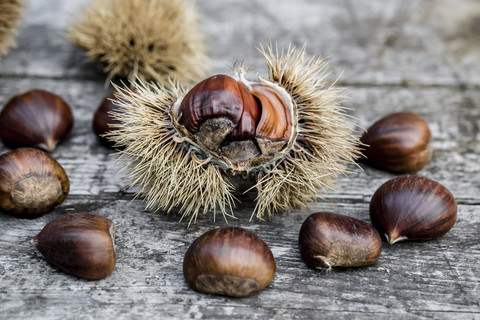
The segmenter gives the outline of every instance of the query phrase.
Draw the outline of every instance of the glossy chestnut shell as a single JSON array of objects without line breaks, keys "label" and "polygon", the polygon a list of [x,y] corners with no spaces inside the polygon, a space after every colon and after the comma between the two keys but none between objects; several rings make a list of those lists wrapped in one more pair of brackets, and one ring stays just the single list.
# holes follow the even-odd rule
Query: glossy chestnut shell
[{"label": "glossy chestnut shell", "polygon": [[56,160],[46,153],[38,149],[32,148],[20,148],[8,152],[0,156],[0,210],[17,216],[26,217],[35,217],[52,210],[56,206],[62,203],[68,195],[69,189],[69,180],[63,168]]},{"label": "glossy chestnut shell", "polygon": [[318,212],[310,215],[303,223],[299,233],[299,238],[298,242],[301,255],[304,261],[310,268],[355,267],[371,265],[377,261],[381,252],[381,239],[377,231],[369,224],[360,220],[350,217],[334,213],[326,212]]},{"label": "glossy chestnut shell", "polygon": [[32,243],[45,258],[50,263],[64,272],[80,278],[91,280],[96,280],[104,278],[111,274],[116,264],[116,255],[114,242],[115,230],[112,221],[100,215],[88,213],[77,213],[64,215],[57,218],[46,225],[39,234],[32,239]]},{"label": "glossy chestnut shell", "polygon": [[399,112],[385,116],[373,124],[363,135],[360,140],[366,145],[364,152],[367,162],[378,168],[392,172],[401,173],[417,171],[424,167],[430,159],[432,154],[431,141],[431,134],[427,122],[419,115],[412,112]]},{"label": "glossy chestnut shell", "polygon": [[103,135],[114,130],[118,130],[117,126],[120,125],[120,121],[112,116],[112,112],[120,113],[120,109],[114,101],[117,99],[113,91],[112,93],[105,97],[97,109],[94,115],[92,123],[93,130],[102,144],[109,147],[113,147],[113,143],[108,138]]},{"label": "glossy chestnut shell", "polygon": [[6,145],[13,147],[38,147],[50,152],[54,150],[58,142],[66,138],[73,126],[73,116],[69,106],[63,99],[56,95],[47,91],[41,90],[32,90],[13,97],[6,104],[0,114],[0,137]]},{"label": "glossy chestnut shell", "polygon": [[184,257],[183,270],[185,278],[189,286],[195,290],[207,293],[218,294],[236,297],[243,297],[263,289],[270,283],[274,276],[276,264],[272,253],[268,246],[256,235],[246,230],[236,227],[226,227],[212,230],[205,233],[194,241],[188,249]]},{"label": "glossy chestnut shell", "polygon": [[202,148],[202,150],[227,163],[233,163],[234,167],[244,168],[256,167],[266,163],[288,149],[296,136],[294,120],[295,114],[293,101],[284,88],[269,82],[260,83],[246,81],[241,74],[236,78],[224,75],[215,75],[200,82],[189,91],[185,96],[172,110],[173,123],[180,134]]},{"label": "glossy chestnut shell", "polygon": [[370,203],[370,217],[373,225],[390,244],[405,240],[420,240],[436,238],[448,232],[453,226],[456,220],[457,212],[457,204],[451,192],[441,184],[425,177],[416,175],[411,175],[394,178],[384,183],[374,194]]}]

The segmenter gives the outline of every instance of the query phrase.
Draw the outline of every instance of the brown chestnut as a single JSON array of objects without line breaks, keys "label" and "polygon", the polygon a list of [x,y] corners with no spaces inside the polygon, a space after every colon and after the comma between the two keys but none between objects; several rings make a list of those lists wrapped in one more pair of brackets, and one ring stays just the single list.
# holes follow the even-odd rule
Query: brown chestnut
[{"label": "brown chestnut", "polygon": [[299,249],[302,257],[307,266],[314,268],[351,267],[355,267],[371,265],[377,261],[381,252],[381,239],[377,231],[369,224],[360,220],[350,217],[334,213],[326,212],[318,212],[310,215],[303,223],[299,233]]},{"label": "brown chestnut", "polygon": [[0,210],[4,211],[11,214],[28,217],[40,215],[49,211],[64,201],[69,191],[69,180],[62,166],[53,158],[46,153],[38,149],[32,148],[20,148],[8,152],[0,156]]},{"label": "brown chestnut", "polygon": [[218,294],[236,297],[243,297],[264,289],[272,280],[275,272],[276,264],[272,253],[268,246],[256,235],[246,230],[236,227],[225,227],[208,231],[194,241],[188,249],[184,258],[183,268],[184,276],[189,286],[195,290],[207,293]]},{"label": "brown chestnut", "polygon": [[105,135],[107,133],[118,129],[118,126],[121,122],[115,118],[112,114],[113,112],[117,113],[121,111],[118,106],[115,102],[117,98],[113,92],[106,97],[105,97],[97,109],[94,115],[92,124],[93,130],[99,139],[102,144],[109,147],[113,147],[114,143],[108,139]]},{"label": "brown chestnut", "polygon": [[432,154],[431,141],[430,143],[431,134],[427,122],[419,115],[412,112],[399,112],[388,115],[374,123],[363,135],[360,140],[363,144],[367,145],[364,153],[369,163],[381,169],[393,172],[401,173],[417,171],[424,167],[430,159]]},{"label": "brown chestnut", "polygon": [[115,230],[112,221],[100,215],[89,213],[77,213],[64,215],[57,218],[46,225],[37,236],[34,237],[31,242],[45,258],[48,262],[60,269],[62,271],[77,277],[90,280],[96,280],[104,278],[111,274],[116,264],[116,255],[114,242],[115,234]]},{"label": "brown chestnut", "polygon": [[237,79],[224,75],[215,75],[200,82],[189,91],[174,111],[175,117],[179,117],[179,123],[182,127],[178,128],[211,152],[217,153],[233,161],[246,161],[256,157],[271,156],[283,149],[292,136],[292,130],[291,98],[287,98],[283,89],[278,86],[249,82],[241,76]]},{"label": "brown chestnut", "polygon": [[416,175],[412,175],[394,178],[381,185],[372,197],[370,204],[370,217],[373,225],[390,244],[405,240],[419,240],[436,238],[448,232],[453,226],[456,220],[457,212],[457,205],[455,199],[448,189],[441,184],[425,177]]},{"label": "brown chestnut", "polygon": [[13,97],[6,104],[0,114],[0,137],[6,145],[14,147],[38,147],[50,152],[54,150],[57,143],[65,138],[71,130],[73,126],[73,118],[71,110],[67,103],[58,96],[47,91],[41,90],[32,90],[27,92]]}]

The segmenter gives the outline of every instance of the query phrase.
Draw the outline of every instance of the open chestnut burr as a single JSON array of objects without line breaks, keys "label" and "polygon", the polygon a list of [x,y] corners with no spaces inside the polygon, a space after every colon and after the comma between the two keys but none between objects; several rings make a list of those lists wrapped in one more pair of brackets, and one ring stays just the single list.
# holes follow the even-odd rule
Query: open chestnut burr
[{"label": "open chestnut burr", "polygon": [[50,211],[56,206],[62,203],[68,195],[70,185],[69,180],[63,168],[56,160],[46,153],[38,149],[32,148],[20,148],[8,152],[0,156],[0,210],[13,215],[21,217],[36,217]]},{"label": "open chestnut burr", "polygon": [[406,240],[420,240],[436,238],[448,232],[454,225],[457,215],[457,204],[451,192],[442,184],[422,176],[411,175],[394,178],[388,181],[378,188],[370,201],[370,217],[373,225],[390,244]]},{"label": "open chestnut burr", "polygon": [[116,256],[114,240],[115,236],[115,230],[112,221],[100,215],[89,213],[78,213],[64,215],[57,218],[46,225],[37,236],[32,239],[32,243],[50,264],[54,265],[62,271],[77,277],[90,280],[96,280],[104,278],[111,274],[116,264]]},{"label": "open chestnut burr", "polygon": [[377,231],[369,224],[360,220],[350,217],[334,213],[326,212],[318,212],[310,215],[303,223],[299,233],[299,250],[304,261],[310,268],[354,267],[367,266],[376,262],[380,256],[381,250],[381,239]]},{"label": "open chestnut burr", "polygon": [[269,72],[269,78],[259,76],[254,82],[246,79],[247,68],[236,64],[233,76],[217,75],[207,78],[188,90],[179,85],[167,88],[141,82],[132,83],[132,88],[117,88],[117,95],[121,96],[120,111],[114,115],[122,124],[121,128],[107,136],[123,148],[120,153],[133,187],[139,187],[149,209],[170,211],[177,206],[183,217],[190,216],[190,222],[194,221],[200,211],[206,212],[218,208],[226,216],[233,216],[232,209],[235,202],[233,179],[240,177],[246,181],[254,181],[250,188],[257,191],[256,206],[252,215],[262,220],[266,214],[270,219],[277,210],[287,211],[317,199],[318,194],[330,187],[338,174],[350,172],[347,165],[352,164],[359,153],[358,140],[352,133],[352,126],[344,115],[339,104],[340,92],[325,81],[326,62],[319,58],[307,58],[305,48],[290,48],[280,53],[269,47],[260,49],[266,59]]},{"label": "open chestnut burr", "polygon": [[424,167],[430,159],[432,154],[431,139],[431,134],[427,122],[418,114],[411,112],[399,112],[390,114],[380,119],[371,126],[362,136],[360,141],[367,146],[363,152],[366,157],[367,162],[378,168],[397,173],[403,173],[417,171]]},{"label": "open chestnut burr", "polygon": [[188,249],[185,255],[183,265],[183,272],[188,285],[195,290],[207,293],[218,294],[236,297],[243,297],[264,289],[272,280],[275,272],[276,264],[272,253],[268,246],[256,235],[244,229],[236,227],[226,227],[212,230],[205,233],[194,241]]},{"label": "open chestnut burr", "polygon": [[66,102],[58,96],[50,92],[43,90],[32,90],[16,96],[15,96],[8,101],[0,113],[0,137],[6,145],[13,147],[37,147],[45,150],[51,152],[55,149],[57,143],[66,138],[73,126],[73,116],[70,108]]}]

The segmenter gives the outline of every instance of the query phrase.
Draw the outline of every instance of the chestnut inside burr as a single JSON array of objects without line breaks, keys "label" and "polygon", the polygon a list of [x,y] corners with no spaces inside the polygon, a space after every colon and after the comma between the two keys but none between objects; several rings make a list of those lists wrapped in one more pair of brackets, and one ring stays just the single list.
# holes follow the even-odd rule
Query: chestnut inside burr
[{"label": "chestnut inside burr", "polygon": [[272,159],[280,152],[285,152],[294,136],[293,118],[294,114],[293,100],[283,93],[284,89],[269,83],[251,83],[247,81],[240,74],[238,80],[224,75],[216,75],[199,83],[191,90],[185,96],[174,110],[173,115],[178,121],[176,127],[181,135],[184,135],[216,158],[221,158],[240,165],[253,167],[264,164]]}]

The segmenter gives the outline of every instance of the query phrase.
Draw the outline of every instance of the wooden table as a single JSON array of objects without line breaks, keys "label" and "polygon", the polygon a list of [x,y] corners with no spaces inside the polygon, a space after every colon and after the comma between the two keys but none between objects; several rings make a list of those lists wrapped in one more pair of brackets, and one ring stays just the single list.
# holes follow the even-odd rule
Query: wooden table
[{"label": "wooden table", "polygon": [[[209,54],[212,58],[211,73],[229,73],[234,61],[244,59],[260,73],[266,72],[263,59],[254,47],[271,39],[282,45],[307,43],[309,53],[330,57],[333,80],[341,74],[340,85],[346,87],[350,98],[344,102],[361,126],[366,127],[382,116],[395,111],[414,110],[426,118],[432,132],[434,153],[431,162],[419,173],[442,183],[455,195],[458,205],[458,220],[450,232],[437,240],[399,243],[392,246],[384,243],[380,260],[368,268],[326,271],[307,269],[298,251],[297,240],[300,226],[309,213],[325,210],[341,213],[369,222],[368,207],[372,194],[381,184],[395,175],[362,165],[363,170],[352,166],[353,174],[339,177],[336,188],[307,208],[276,215],[271,222],[249,221],[255,195],[247,194],[235,210],[237,220],[230,220],[230,225],[241,226],[258,234],[271,248],[277,263],[275,279],[264,291],[242,299],[202,294],[191,290],[184,281],[182,270],[183,255],[192,241],[207,230],[226,225],[218,216],[214,225],[212,215],[201,216],[195,226],[177,222],[180,215],[146,212],[142,200],[133,200],[133,191],[123,191],[126,185],[114,164],[116,156],[108,149],[99,144],[91,128],[93,112],[111,88],[104,88],[105,76],[98,65],[87,61],[85,53],[64,40],[65,31],[87,1],[31,0],[25,9],[17,39],[18,47],[2,59],[0,70],[0,105],[12,96],[36,87],[49,90],[62,96],[72,106],[75,122],[72,134],[52,154],[66,170],[71,182],[71,191],[66,201],[52,212],[33,220],[20,219],[0,213],[0,319],[132,319],[178,319],[182,318],[233,319],[393,318],[480,319],[480,3],[474,0],[438,1],[404,1],[362,0],[358,1],[266,0],[259,1],[223,0],[196,1],[202,15],[201,26],[208,35]],[[51,267],[29,242],[51,219],[72,212],[94,212],[112,219],[116,225],[118,261],[113,274],[101,281],[78,280]],[[1,144],[0,153],[10,150]]]}]

